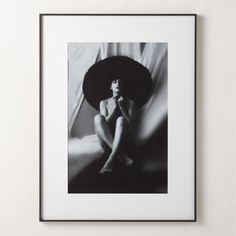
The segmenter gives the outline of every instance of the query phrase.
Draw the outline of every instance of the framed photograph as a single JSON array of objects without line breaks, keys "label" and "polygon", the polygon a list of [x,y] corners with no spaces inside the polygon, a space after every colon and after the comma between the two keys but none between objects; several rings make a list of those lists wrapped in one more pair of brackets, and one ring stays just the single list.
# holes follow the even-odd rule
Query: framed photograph
[{"label": "framed photograph", "polygon": [[45,14],[40,14],[40,221],[196,221],[196,22],[197,14]]}]

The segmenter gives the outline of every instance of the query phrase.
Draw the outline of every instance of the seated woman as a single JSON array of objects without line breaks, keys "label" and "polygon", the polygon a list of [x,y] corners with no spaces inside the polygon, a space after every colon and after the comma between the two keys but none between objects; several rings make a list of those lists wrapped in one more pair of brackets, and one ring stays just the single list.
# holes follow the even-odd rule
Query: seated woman
[{"label": "seated woman", "polygon": [[106,172],[111,172],[116,158],[119,158],[121,162],[127,166],[131,165],[133,162],[131,158],[126,154],[124,153],[123,146],[125,141],[129,135],[132,131],[132,119],[135,109],[135,102],[126,98],[122,97],[122,82],[120,79],[116,79],[111,82],[112,97],[109,98],[100,102],[100,114],[96,115],[94,119],[94,123],[95,131],[99,139],[101,146],[105,149],[109,148],[111,151],[109,157],[103,167],[100,171],[100,174],[104,174]]}]

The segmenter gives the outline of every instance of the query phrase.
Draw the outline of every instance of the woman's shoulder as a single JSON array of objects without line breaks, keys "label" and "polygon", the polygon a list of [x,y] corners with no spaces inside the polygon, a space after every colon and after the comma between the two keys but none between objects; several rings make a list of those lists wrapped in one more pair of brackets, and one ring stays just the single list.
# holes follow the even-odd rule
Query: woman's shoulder
[{"label": "woman's shoulder", "polygon": [[100,103],[101,104],[105,105],[109,103],[110,100],[111,102],[111,98],[109,98],[107,99],[101,100]]}]

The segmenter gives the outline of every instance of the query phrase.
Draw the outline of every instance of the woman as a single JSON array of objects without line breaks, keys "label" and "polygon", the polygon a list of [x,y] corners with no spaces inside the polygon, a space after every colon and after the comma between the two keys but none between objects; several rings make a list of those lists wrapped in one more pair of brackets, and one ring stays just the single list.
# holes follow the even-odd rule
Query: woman
[{"label": "woman", "polygon": [[124,153],[125,152],[121,149],[131,130],[132,122],[133,113],[134,115],[135,106],[134,102],[126,98],[122,97],[122,82],[120,79],[116,79],[111,82],[112,97],[109,98],[100,102],[100,114],[96,115],[94,119],[94,123],[95,131],[98,137],[103,148],[106,149],[108,146],[111,150],[111,154],[101,170],[100,174],[107,172],[111,172],[114,162],[114,160],[118,157],[122,163],[128,166],[134,162]]}]

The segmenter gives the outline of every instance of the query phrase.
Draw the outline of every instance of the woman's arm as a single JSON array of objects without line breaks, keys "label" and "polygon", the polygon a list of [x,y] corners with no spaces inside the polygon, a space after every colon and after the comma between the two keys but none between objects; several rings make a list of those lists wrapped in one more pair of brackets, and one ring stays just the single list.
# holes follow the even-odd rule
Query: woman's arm
[{"label": "woman's arm", "polygon": [[105,102],[103,101],[101,101],[99,105],[100,110],[100,114],[104,116],[105,118],[108,114],[107,109],[106,110]]},{"label": "woman's arm", "polygon": [[119,104],[121,112],[124,118],[129,122],[130,122],[134,114],[135,108],[135,103],[132,101],[131,100],[127,100],[128,106],[126,110],[124,104],[124,102],[123,101],[125,100],[122,100],[118,102],[120,103]]}]

